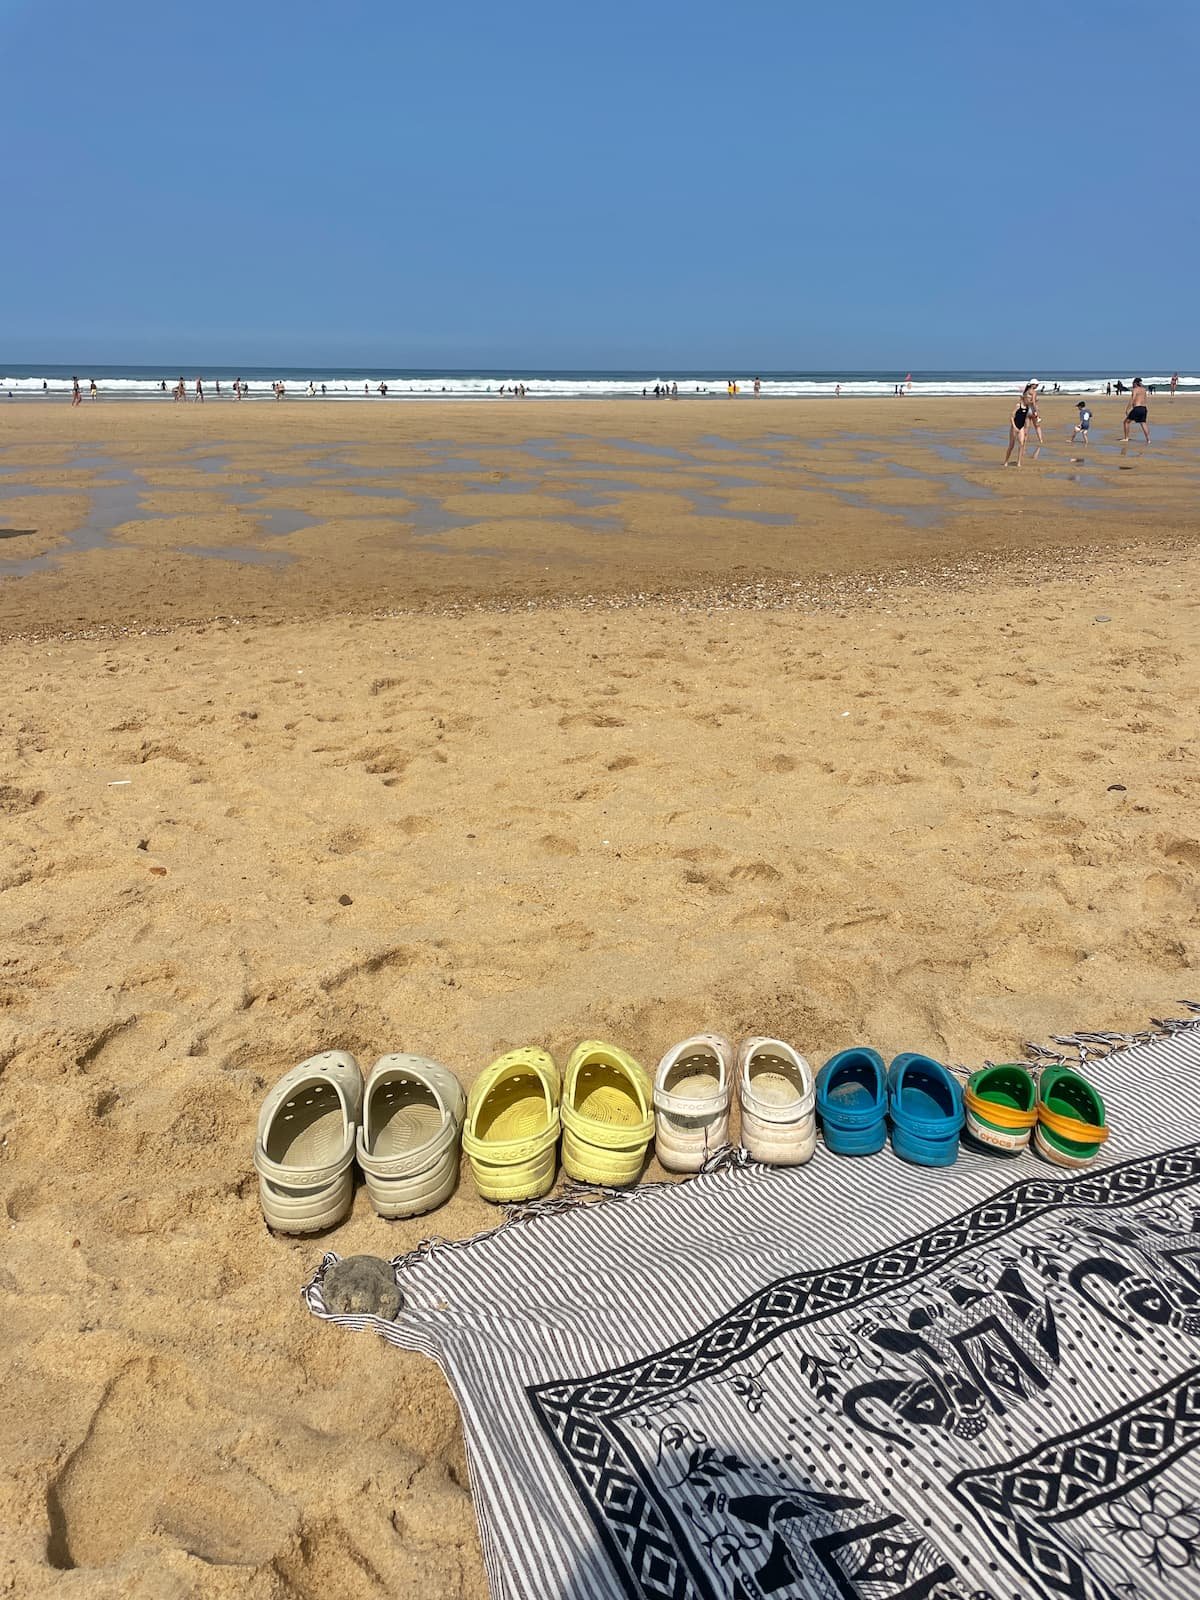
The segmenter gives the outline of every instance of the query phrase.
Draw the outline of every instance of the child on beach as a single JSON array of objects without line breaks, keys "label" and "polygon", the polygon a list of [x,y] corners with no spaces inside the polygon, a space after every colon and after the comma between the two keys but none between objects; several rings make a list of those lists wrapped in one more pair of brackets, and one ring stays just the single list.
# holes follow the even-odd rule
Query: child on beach
[{"label": "child on beach", "polygon": [[1073,446],[1077,435],[1081,436],[1083,446],[1086,448],[1088,441],[1088,435],[1092,414],[1085,401],[1077,402],[1078,420],[1072,432],[1071,441]]},{"label": "child on beach", "polygon": [[1020,400],[1010,417],[1010,435],[1003,465],[1007,467],[1014,450],[1017,450],[1017,467],[1022,467],[1025,450],[1027,427],[1035,402],[1036,390],[1036,383],[1032,381],[1024,389]]}]

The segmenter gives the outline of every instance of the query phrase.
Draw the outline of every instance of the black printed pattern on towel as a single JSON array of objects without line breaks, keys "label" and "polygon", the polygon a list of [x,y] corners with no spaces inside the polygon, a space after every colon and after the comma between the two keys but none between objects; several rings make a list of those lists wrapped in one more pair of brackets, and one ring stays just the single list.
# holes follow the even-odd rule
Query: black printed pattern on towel
[{"label": "black printed pattern on towel", "polygon": [[929,1232],[852,1263],[779,1279],[686,1341],[634,1364],[577,1381],[533,1386],[526,1391],[630,1597],[649,1600],[963,1600],[967,1597],[1086,1596],[1088,1600],[1137,1600],[1200,1593],[1200,1480],[1189,1452],[1200,1435],[1200,1215],[1192,1188],[1200,1179],[1200,1144],[1148,1156],[1068,1179],[1024,1181]]},{"label": "black printed pattern on towel", "polygon": [[1160,1579],[1177,1595],[1200,1593],[1200,1498],[1188,1456],[1200,1438],[1200,1370],[1199,1366],[1143,1397],[1074,1433],[1057,1438],[1022,1457],[956,1478],[953,1488],[997,1547],[1011,1552],[1028,1573],[1038,1595],[1094,1600],[1109,1595],[1128,1597],[1160,1592],[1146,1581]]}]

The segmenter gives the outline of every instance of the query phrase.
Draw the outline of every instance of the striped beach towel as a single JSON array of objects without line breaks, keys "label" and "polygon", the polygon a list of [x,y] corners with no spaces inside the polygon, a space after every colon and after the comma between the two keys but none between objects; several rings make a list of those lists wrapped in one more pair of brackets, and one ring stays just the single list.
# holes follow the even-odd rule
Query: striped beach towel
[{"label": "striped beach towel", "polygon": [[[952,1169],[918,1170],[886,1153],[854,1162],[819,1151],[805,1169],[775,1170],[744,1164],[586,1205],[550,1203],[464,1244],[428,1244],[395,1265],[405,1304],[394,1324],[367,1317],[329,1317],[433,1358],[460,1404],[486,1568],[496,1600],[1113,1600],[1200,1594],[1200,1033],[1193,1025],[1086,1063],[1108,1106],[1112,1135],[1095,1167],[1063,1172],[1030,1155],[1007,1161],[965,1150]],[[321,1290],[330,1255],[304,1292],[310,1309],[328,1317]]]}]

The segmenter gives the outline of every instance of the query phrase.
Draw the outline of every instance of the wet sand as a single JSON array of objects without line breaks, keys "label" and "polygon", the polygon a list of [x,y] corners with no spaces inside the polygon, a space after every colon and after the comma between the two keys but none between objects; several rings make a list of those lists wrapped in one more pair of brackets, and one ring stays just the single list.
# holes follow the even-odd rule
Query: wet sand
[{"label": "wet sand", "polygon": [[1183,402],[1157,406],[1158,442],[1118,451],[1120,404],[1100,400],[1088,459],[1073,460],[1067,441],[1074,412],[1067,399],[1045,401],[1046,450],[1020,470],[1003,471],[1004,409],[991,401],[706,401],[606,403],[328,403],[298,398],[279,403],[21,405],[0,413],[0,635],[150,628],[220,616],[267,621],[397,609],[441,610],[691,594],[743,598],[756,584],[813,598],[827,585],[866,578],[887,582],[1028,556],[1190,536],[1200,481],[1200,409]]},{"label": "wet sand", "polygon": [[[259,1100],[279,1073],[318,1047],[430,1053],[470,1080],[503,1047],[610,1036],[651,1068],[669,1043],[696,1029],[783,1033],[819,1062],[854,1041],[976,1065],[1077,1027],[1134,1028],[1198,988],[1196,693],[1200,655],[1194,423],[1126,461],[1096,441],[1084,485],[1072,484],[1061,440],[1039,466],[1002,473],[1003,433],[923,401],[917,438],[882,404],[840,407],[862,438],[812,443],[833,407],[704,403],[634,407],[332,407],[15,408],[0,458],[52,493],[0,502],[0,522],[54,540],[92,512],[80,447],[142,474],[156,518],[122,525],[118,541],[0,586],[0,749],[0,1196],[6,1233],[0,1287],[8,1372],[0,1414],[0,1593],[222,1600],[369,1600],[485,1594],[456,1408],[430,1363],[310,1320],[297,1291],[324,1249],[397,1255],[432,1233],[465,1236],[496,1220],[465,1177],[445,1210],[407,1224],[381,1222],[359,1188],[350,1221],[318,1242],[272,1238],[262,1226],[250,1153]],[[411,486],[420,460],[420,494],[469,520],[421,539],[389,510],[359,523],[350,487]],[[322,524],[272,536],[221,489],[241,486]],[[330,452],[367,472],[314,486],[264,483],[265,472],[305,473]],[[796,520],[786,524],[689,512],[684,489]],[[612,507],[572,498],[584,468],[633,484]],[[194,544],[287,552],[286,565],[180,555]],[[886,505],[946,505],[928,524],[835,498],[831,487]],[[934,468],[990,490],[988,498],[943,492]],[[595,533],[565,519],[591,509],[622,524]],[[473,520],[489,494],[517,510]],[[195,444],[230,463],[215,472],[196,463]],[[1108,509],[1071,510],[1080,493]]]}]

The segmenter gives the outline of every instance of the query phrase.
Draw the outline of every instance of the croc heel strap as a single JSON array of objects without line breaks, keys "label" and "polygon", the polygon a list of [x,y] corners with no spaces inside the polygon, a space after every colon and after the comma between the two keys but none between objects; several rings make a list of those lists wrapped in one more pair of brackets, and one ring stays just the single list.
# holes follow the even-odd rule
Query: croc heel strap
[{"label": "croc heel strap", "polygon": [[1110,1135],[1103,1100],[1093,1086],[1073,1069],[1060,1065],[1043,1069],[1038,1082],[1037,1123],[1034,1133],[1034,1142],[1039,1152],[1054,1164],[1067,1167],[1080,1167],[1090,1164]]},{"label": "croc heel strap", "polygon": [[[922,1166],[947,1166],[957,1161],[960,1133],[965,1119],[962,1086],[942,1063],[921,1054],[909,1052],[895,1058],[888,1075],[889,1101],[893,1148],[897,1156]],[[924,1115],[905,1106],[905,1096],[915,1093],[930,1102],[940,1099],[949,1103],[950,1110],[937,1110],[931,1115]]]},{"label": "croc heel strap", "polygon": [[[881,1150],[886,1142],[887,1088],[887,1069],[880,1053],[866,1047],[853,1047],[834,1054],[818,1073],[816,1081],[816,1107],[821,1120],[826,1146],[835,1153],[847,1155],[872,1154]],[[864,1103],[847,1103],[846,1091],[861,1090]]]}]

